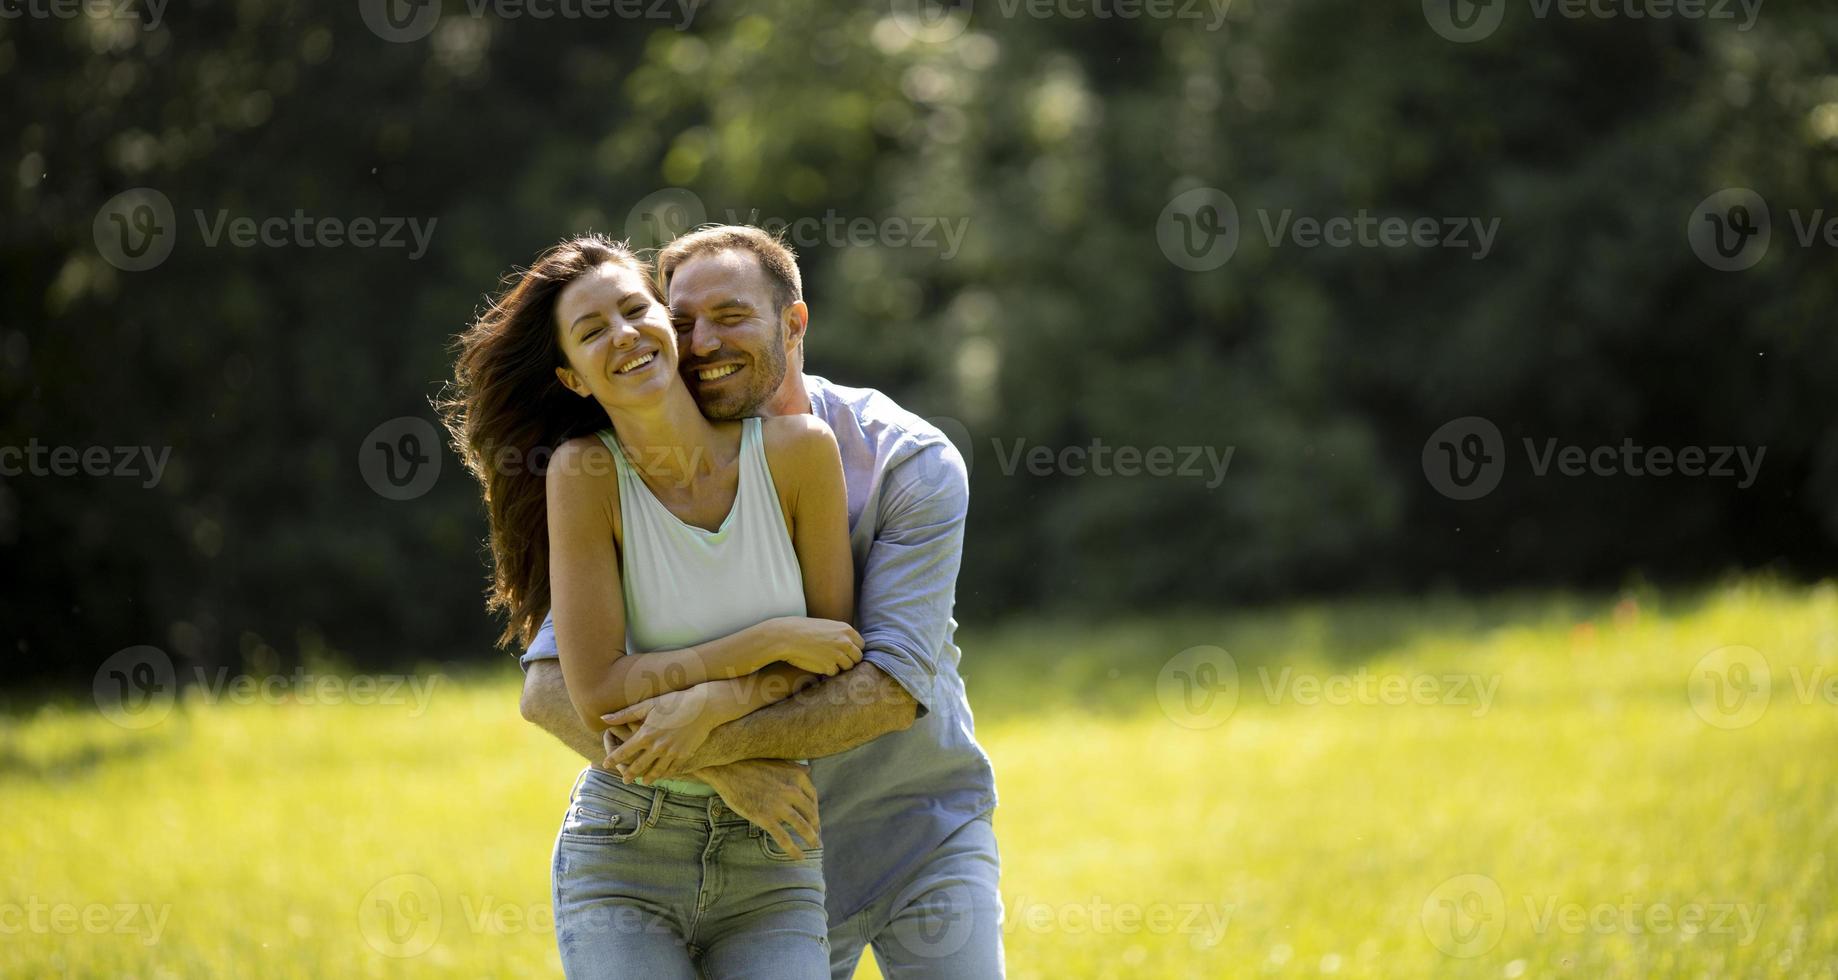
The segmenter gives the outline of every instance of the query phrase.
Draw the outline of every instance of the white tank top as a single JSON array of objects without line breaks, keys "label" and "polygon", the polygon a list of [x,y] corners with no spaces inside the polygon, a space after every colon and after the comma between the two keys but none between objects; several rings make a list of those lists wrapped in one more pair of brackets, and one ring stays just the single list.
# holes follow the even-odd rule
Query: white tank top
[{"label": "white tank top", "polygon": [[718,530],[711,531],[685,523],[658,501],[620,447],[611,429],[598,433],[616,459],[623,535],[622,561],[627,653],[679,649],[718,638],[773,617],[806,615],[801,570],[766,459],[759,417],[742,421],[738,484],[732,508]]}]

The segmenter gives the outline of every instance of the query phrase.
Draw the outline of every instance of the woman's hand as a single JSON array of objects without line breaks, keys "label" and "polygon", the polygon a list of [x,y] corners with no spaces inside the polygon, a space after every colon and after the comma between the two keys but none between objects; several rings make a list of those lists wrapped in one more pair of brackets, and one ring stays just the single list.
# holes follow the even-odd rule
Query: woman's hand
[{"label": "woman's hand", "polygon": [[763,624],[769,629],[768,650],[771,662],[782,661],[800,669],[816,674],[832,676],[859,663],[863,655],[863,641],[859,633],[846,622],[808,617],[778,617]]},{"label": "woman's hand", "polygon": [[628,783],[642,779],[648,783],[682,774],[682,766],[702,745],[721,719],[708,709],[708,685],[696,686],[647,699],[602,719],[623,726],[638,726],[607,757],[603,765],[616,772]]}]

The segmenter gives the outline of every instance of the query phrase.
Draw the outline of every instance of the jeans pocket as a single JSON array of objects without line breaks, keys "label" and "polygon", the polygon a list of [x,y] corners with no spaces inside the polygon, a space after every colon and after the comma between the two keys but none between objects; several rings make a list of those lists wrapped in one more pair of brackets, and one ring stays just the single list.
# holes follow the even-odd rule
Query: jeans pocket
[{"label": "jeans pocket", "polygon": [[568,842],[599,844],[628,842],[639,836],[646,828],[646,812],[635,807],[591,796],[577,795],[565,816],[561,831],[561,838]]},{"label": "jeans pocket", "polygon": [[[754,828],[754,834],[765,857],[773,861],[786,862],[795,862],[799,860],[783,849],[781,845],[762,829]],[[817,847],[803,847],[804,861],[816,861],[821,859],[823,850],[820,840]],[[801,842],[801,838],[794,833],[793,837]]]}]

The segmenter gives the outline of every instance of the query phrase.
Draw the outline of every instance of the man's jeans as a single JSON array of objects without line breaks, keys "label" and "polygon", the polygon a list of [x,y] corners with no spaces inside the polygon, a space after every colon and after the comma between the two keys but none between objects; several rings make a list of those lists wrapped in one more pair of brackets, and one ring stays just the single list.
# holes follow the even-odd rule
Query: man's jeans
[{"label": "man's jeans", "polygon": [[815,980],[829,976],[830,967],[820,850],[806,850],[804,860],[793,860],[765,833],[728,809],[718,796],[697,797],[626,784],[591,766],[578,779],[555,849],[552,879],[556,929],[564,971],[569,978],[635,977],[644,980],[697,980],[701,978],[776,978]]},{"label": "man's jeans", "polygon": [[865,945],[871,943],[883,975],[889,980],[990,980],[1004,976],[1001,925],[1002,908],[998,888],[999,858],[990,813],[972,820],[945,840],[911,879],[829,930],[832,980],[846,980],[853,976]]}]

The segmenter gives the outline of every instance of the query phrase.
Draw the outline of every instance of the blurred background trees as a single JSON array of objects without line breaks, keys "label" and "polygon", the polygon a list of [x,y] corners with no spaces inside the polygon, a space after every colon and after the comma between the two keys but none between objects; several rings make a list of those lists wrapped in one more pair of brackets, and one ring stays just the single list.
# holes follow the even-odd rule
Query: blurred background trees
[{"label": "blurred background trees", "polygon": [[[163,480],[15,475],[0,482],[0,554],[9,677],[86,676],[115,649],[148,642],[200,664],[491,658],[478,492],[449,453],[431,491],[405,502],[373,493],[356,464],[367,433],[393,417],[425,416],[451,366],[447,345],[505,273],[563,235],[589,229],[627,235],[640,202],[679,187],[711,218],[968,222],[959,248],[826,240],[800,249],[813,316],[810,369],[842,383],[880,387],[923,416],[948,418],[973,461],[971,530],[959,590],[959,619],[1026,608],[1079,611],[1248,603],[1291,594],[1614,584],[1630,574],[1692,580],[1737,567],[1829,572],[1838,542],[1838,431],[1831,423],[1837,248],[1796,242],[1788,210],[1838,212],[1838,13],[1771,3],[1749,31],[1729,22],[1536,19],[1520,4],[1487,40],[1455,45],[1431,30],[1418,3],[1240,0],[1223,21],[1034,18],[990,0],[959,25],[915,29],[895,4],[713,3],[648,19],[538,20],[446,3],[427,37],[395,43],[367,27],[361,4],[251,0],[171,4],[156,27],[103,17],[0,19],[1,160],[0,445],[172,446]],[[1531,478],[1523,466],[1525,438],[1541,444],[1767,447],[1759,480]],[[1347,216],[1499,218],[1493,250],[1270,247],[1257,215]],[[1016,438],[1032,445],[1231,446],[1227,479],[1037,476],[1000,465]],[[208,246],[198,223],[228,216],[437,219],[425,256],[385,248]],[[1496,422],[1514,461],[1497,491],[1472,503],[1446,500],[1426,482],[1418,458],[1431,431],[1469,414]],[[1773,209],[1773,247],[1753,270],[1713,272],[1686,243],[1695,205],[1723,187],[1753,187]],[[1232,196],[1243,224],[1236,255],[1213,272],[1180,269],[1157,247],[1156,220],[1177,193],[1210,185]],[[121,272],[101,255],[92,228],[105,201],[138,186],[169,197],[179,225],[172,255],[150,271]]]}]

